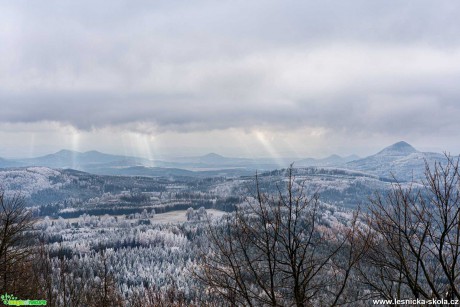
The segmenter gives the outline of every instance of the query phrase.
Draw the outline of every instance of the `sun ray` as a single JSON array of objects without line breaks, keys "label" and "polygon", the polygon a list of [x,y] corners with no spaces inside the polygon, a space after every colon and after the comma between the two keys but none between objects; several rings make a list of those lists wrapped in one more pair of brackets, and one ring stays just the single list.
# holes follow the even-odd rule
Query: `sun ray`
[{"label": "sun ray", "polygon": [[[72,128],[71,131],[71,135],[72,145],[71,143],[72,148],[70,149],[75,152],[79,150],[80,140],[80,134],[78,130],[74,128]],[[72,157],[72,169],[77,169],[80,167],[77,165],[76,156],[73,152]]]},{"label": "sun ray", "polygon": [[32,133],[30,133],[29,151],[29,157],[35,157],[36,135],[33,131]]},{"label": "sun ray", "polygon": [[156,156],[154,153],[153,142],[155,139],[153,135],[150,135],[138,133],[130,133],[128,137],[130,145],[131,156],[136,156],[146,158],[151,162],[148,166],[153,166],[153,162]]},{"label": "sun ray", "polygon": [[276,149],[271,143],[270,139],[265,135],[267,134],[259,130],[253,131],[256,138],[263,147],[268,154],[269,154],[270,158],[274,160],[279,166],[283,166],[283,162],[281,158],[281,157]]}]

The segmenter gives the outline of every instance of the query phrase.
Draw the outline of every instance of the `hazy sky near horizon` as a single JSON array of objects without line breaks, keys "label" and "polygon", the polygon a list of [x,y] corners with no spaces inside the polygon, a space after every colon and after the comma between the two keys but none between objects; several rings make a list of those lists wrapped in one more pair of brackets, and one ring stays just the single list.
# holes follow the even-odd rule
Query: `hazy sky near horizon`
[{"label": "hazy sky near horizon", "polygon": [[405,140],[421,150],[460,152],[459,132],[460,128],[460,1],[398,1],[394,0],[306,1],[274,1],[268,0],[238,1],[178,1],[116,0],[112,1],[82,0],[0,1],[0,157],[34,156],[66,148],[80,151],[95,150],[157,158],[169,155],[193,155],[214,152],[230,156],[262,156],[319,157],[331,154],[370,154],[394,142]]}]

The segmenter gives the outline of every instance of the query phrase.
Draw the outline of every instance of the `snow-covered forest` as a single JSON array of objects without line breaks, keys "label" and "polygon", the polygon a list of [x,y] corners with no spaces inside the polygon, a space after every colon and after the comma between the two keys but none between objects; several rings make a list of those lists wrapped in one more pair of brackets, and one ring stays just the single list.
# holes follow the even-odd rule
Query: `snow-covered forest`
[{"label": "snow-covered forest", "polygon": [[455,226],[460,224],[459,164],[451,157],[446,164],[437,164],[427,173],[426,182],[393,182],[360,172],[339,169],[317,168],[292,168],[263,173],[254,177],[220,178],[200,178],[175,177],[163,178],[102,176],[69,170],[56,170],[45,168],[25,168],[0,171],[4,191],[0,197],[2,221],[0,286],[4,292],[31,299],[46,299],[49,306],[274,306],[371,305],[373,299],[403,299],[417,297],[428,299],[456,299],[458,249],[454,245],[459,236]]}]

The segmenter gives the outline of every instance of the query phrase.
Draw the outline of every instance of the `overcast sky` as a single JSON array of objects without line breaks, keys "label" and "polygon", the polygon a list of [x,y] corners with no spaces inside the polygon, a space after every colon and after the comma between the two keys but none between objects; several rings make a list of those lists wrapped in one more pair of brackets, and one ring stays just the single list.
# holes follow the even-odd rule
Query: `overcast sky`
[{"label": "overcast sky", "polygon": [[335,153],[367,155],[400,140],[405,140],[421,150],[460,152],[460,1],[378,1],[360,0],[316,1],[224,0],[220,1],[82,0],[0,1],[0,157],[31,156],[54,152],[63,148],[84,151],[93,149],[111,153],[131,154],[154,158],[202,154],[213,152],[229,156],[260,156],[321,157]]}]

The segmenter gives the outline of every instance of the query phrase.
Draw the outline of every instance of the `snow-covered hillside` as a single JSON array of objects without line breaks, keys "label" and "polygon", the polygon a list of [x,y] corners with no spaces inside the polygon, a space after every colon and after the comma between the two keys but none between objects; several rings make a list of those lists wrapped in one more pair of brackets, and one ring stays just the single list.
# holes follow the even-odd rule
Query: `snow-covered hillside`
[{"label": "snow-covered hillside", "polygon": [[399,142],[386,148],[374,155],[361,159],[347,163],[346,168],[354,170],[358,170],[384,178],[392,179],[394,178],[399,181],[418,181],[424,177],[426,163],[431,167],[436,162],[445,162],[446,158],[443,154],[436,153],[422,152],[418,151],[406,142]]},{"label": "snow-covered hillside", "polygon": [[0,169],[0,187],[4,190],[7,195],[17,194],[17,193],[21,194],[25,197],[30,197],[35,193],[42,190],[49,189],[58,190],[70,182],[71,178],[57,170],[44,167],[27,167],[29,168],[7,169]]}]

